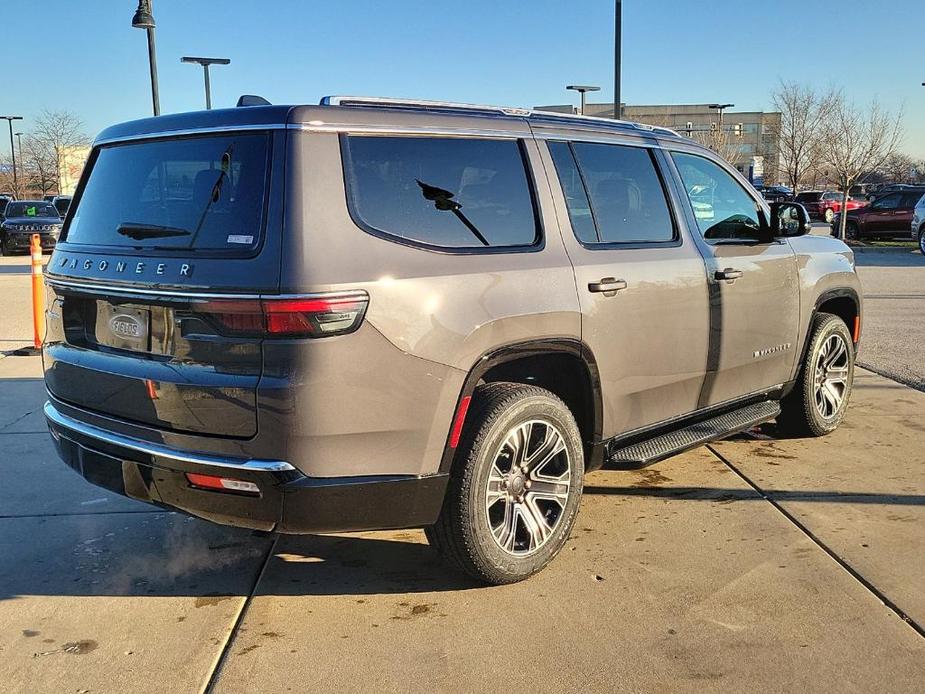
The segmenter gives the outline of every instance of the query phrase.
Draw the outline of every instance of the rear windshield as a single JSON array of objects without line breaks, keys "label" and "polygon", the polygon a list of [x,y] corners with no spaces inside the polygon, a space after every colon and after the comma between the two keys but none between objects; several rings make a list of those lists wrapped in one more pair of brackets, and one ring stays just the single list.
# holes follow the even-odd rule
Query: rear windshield
[{"label": "rear windshield", "polygon": [[209,136],[106,146],[98,152],[86,184],[64,233],[67,243],[109,247],[129,247],[135,249],[177,249],[222,251],[251,249],[259,242],[268,169],[268,134],[235,134],[224,136]]},{"label": "rear windshield", "polygon": [[796,202],[812,202],[819,201],[822,197],[823,193],[819,192],[811,192],[807,193],[802,193],[798,194],[796,198]]}]

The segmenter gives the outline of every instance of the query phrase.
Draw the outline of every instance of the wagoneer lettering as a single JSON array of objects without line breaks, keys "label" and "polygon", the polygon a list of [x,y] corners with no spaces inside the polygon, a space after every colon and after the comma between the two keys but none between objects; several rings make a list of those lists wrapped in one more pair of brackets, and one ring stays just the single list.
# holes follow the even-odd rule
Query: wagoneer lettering
[{"label": "wagoneer lettering", "polygon": [[220,523],[288,534],[424,527],[428,540],[450,563],[491,584],[519,581],[542,569],[561,550],[575,524],[586,472],[602,466],[639,467],[774,418],[780,431],[819,436],[839,426],[850,398],[862,305],[851,249],[832,237],[806,237],[809,216],[800,204],[766,201],[716,154],[665,128],[517,109],[341,96],[314,106],[259,106],[163,116],[114,126],[98,136],[46,275],[50,300],[44,356],[48,425],[61,458],[86,478],[116,492]]}]

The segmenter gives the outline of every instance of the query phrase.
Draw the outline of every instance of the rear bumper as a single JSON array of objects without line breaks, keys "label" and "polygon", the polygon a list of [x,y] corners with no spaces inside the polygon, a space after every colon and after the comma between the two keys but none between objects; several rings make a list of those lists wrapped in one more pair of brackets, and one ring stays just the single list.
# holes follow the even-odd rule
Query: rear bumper
[{"label": "rear bumper", "polygon": [[[424,527],[433,523],[440,511],[447,482],[447,475],[309,478],[284,461],[236,459],[183,451],[114,433],[80,421],[61,412],[49,400],[44,408],[47,423],[58,453],[65,463],[93,484],[125,496],[223,524],[268,531],[304,533]],[[260,491],[256,494],[212,491],[192,486],[185,477],[186,472],[228,477],[256,484]]]}]

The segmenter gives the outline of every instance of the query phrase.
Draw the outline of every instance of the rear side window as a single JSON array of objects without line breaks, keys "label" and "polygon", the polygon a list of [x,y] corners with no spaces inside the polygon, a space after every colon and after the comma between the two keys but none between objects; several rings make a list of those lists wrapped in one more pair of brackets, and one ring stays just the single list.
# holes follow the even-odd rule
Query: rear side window
[{"label": "rear side window", "polygon": [[796,197],[796,202],[804,203],[809,202],[815,202],[819,201],[822,197],[822,193],[816,192],[809,192],[807,193],[799,193]]},{"label": "rear side window", "polygon": [[570,147],[567,142],[549,142],[548,145],[566,201],[567,208],[573,232],[580,241],[585,244],[597,243],[599,239],[590,204],[586,190]]},{"label": "rear side window", "polygon": [[250,250],[258,243],[261,231],[268,167],[268,134],[238,134],[223,136],[208,136],[103,146],[93,162],[88,179],[64,232],[67,243],[138,249],[172,249],[220,251]]},{"label": "rear side window", "polygon": [[[591,243],[643,243],[672,241],[676,236],[664,189],[650,151],[644,148],[616,145],[589,143],[551,143],[551,148],[559,177],[566,195],[573,227],[580,241],[588,243],[588,216],[592,217],[597,232]],[[583,208],[590,201],[590,216]],[[577,186],[579,179],[584,184],[582,192]],[[573,174],[576,164],[580,179]],[[570,163],[569,147],[574,157]]]},{"label": "rear side window", "polygon": [[533,196],[520,143],[513,140],[463,138],[346,136],[343,140],[346,179],[351,212],[358,223],[369,231],[426,246],[447,249],[508,248],[535,245],[539,235]]}]

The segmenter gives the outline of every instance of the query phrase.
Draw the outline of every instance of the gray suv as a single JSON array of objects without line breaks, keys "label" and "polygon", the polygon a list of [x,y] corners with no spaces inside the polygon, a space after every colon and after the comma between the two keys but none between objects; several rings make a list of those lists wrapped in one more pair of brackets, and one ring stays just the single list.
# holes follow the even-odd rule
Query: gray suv
[{"label": "gray suv", "polygon": [[340,97],[312,106],[255,106],[158,117],[110,127],[97,138],[46,274],[49,297],[44,355],[48,425],[62,459],[91,482],[122,494],[221,523],[268,531],[299,533],[418,527],[450,562],[489,584],[521,580],[544,567],[564,545],[578,512],[584,474],[599,467],[642,467],[688,448],[776,419],[780,430],[821,436],[839,425],[849,399],[862,310],[852,251],[835,238],[809,235],[806,210],[796,203],[767,203],[739,174],[713,153],[670,130],[618,121],[460,104]]}]

